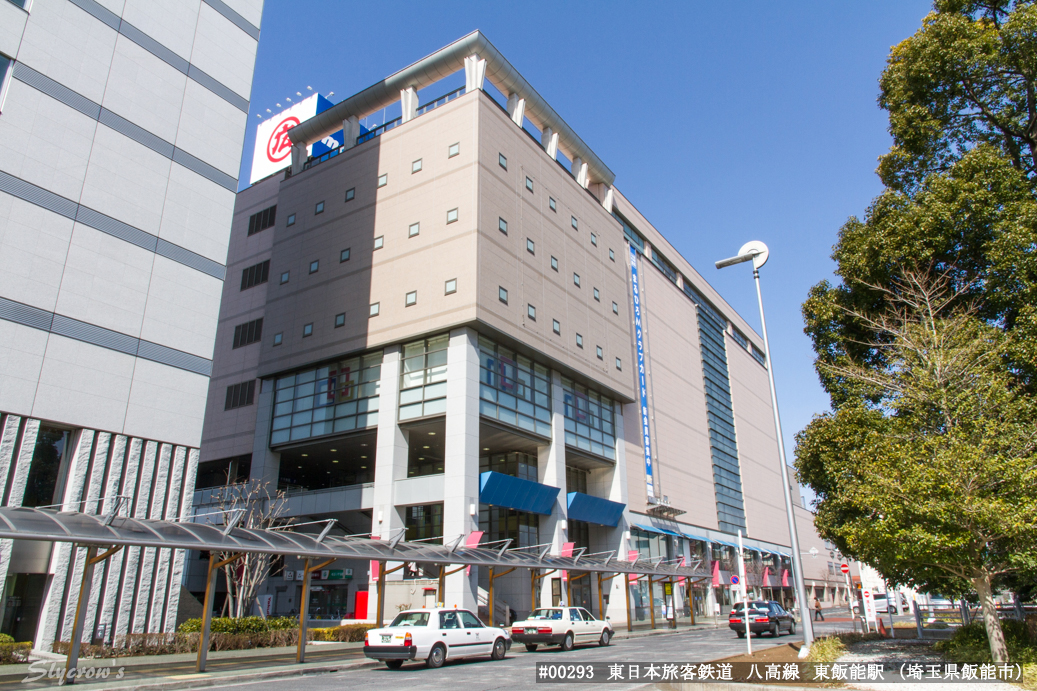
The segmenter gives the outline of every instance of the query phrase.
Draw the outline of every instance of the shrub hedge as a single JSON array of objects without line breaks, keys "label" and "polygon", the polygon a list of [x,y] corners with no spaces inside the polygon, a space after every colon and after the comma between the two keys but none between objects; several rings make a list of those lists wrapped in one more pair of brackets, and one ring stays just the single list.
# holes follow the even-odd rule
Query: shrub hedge
[{"label": "shrub hedge", "polygon": [[16,642],[10,641],[0,641],[0,664],[11,664],[28,662],[28,656],[32,648],[32,642]]}]

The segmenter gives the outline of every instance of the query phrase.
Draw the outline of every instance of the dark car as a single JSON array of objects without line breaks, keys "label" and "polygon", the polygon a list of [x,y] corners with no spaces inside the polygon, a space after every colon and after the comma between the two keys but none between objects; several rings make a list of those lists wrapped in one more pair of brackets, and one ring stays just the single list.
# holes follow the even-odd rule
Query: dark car
[{"label": "dark car", "polygon": [[[761,601],[749,602],[749,630],[758,635],[768,632],[775,637],[780,636],[783,630],[791,634],[795,634],[796,626],[793,616],[788,612],[776,601]],[[729,616],[729,627],[742,639],[746,633],[746,625],[743,616],[744,603],[737,603],[733,608]]]}]

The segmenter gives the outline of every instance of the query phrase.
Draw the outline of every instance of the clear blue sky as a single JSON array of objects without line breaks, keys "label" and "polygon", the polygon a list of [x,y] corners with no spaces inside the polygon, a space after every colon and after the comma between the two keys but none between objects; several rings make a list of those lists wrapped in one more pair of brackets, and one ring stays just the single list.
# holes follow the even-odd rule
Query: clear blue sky
[{"label": "clear blue sky", "polygon": [[865,3],[823,2],[506,2],[420,2],[362,3],[306,0],[266,0],[241,175],[247,183],[257,116],[308,85],[338,102],[473,30],[481,30],[616,174],[616,185],[748,322],[759,330],[758,308],[750,269],[745,265],[717,271],[712,262],[732,255],[749,239],[767,242],[772,256],[762,272],[778,394],[790,462],[794,434],[830,405],[812,367],[813,354],[799,309],[811,285],[832,275],[831,249],[840,226],[851,215],[861,215],[881,187],[874,173],[877,158],[890,147],[885,113],[877,107],[878,80],[891,46],[915,32],[931,5],[927,0],[878,0]]}]

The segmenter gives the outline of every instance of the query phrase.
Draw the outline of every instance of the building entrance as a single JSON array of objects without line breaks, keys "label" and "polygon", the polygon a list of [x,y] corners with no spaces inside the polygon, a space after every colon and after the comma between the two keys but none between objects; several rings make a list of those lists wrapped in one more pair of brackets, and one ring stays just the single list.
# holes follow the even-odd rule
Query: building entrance
[{"label": "building entrance", "polygon": [[16,642],[34,641],[47,582],[48,574],[9,574],[8,585],[8,592],[6,596],[1,632],[12,636]]}]

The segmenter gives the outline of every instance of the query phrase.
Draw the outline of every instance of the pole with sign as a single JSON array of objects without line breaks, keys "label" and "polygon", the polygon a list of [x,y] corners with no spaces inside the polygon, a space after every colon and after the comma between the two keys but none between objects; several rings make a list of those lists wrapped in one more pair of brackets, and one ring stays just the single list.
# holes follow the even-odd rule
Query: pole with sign
[{"label": "pole with sign", "polygon": [[862,596],[864,604],[865,614],[869,634],[872,625],[876,623],[876,611],[873,594],[869,589],[862,589]]},{"label": "pole with sign", "polygon": [[[749,605],[746,585],[745,580],[745,573],[743,553],[742,536],[741,529],[738,532],[738,552],[739,578],[741,585],[743,600],[743,614],[745,621],[746,636],[748,655],[752,655]],[[732,583],[737,583],[733,577]]]},{"label": "pole with sign", "polygon": [[853,603],[851,583],[849,574],[850,568],[847,563],[843,563],[840,567],[841,572],[844,574],[846,580],[847,594],[847,603],[851,620],[855,632],[856,628],[856,620],[853,611]]}]

